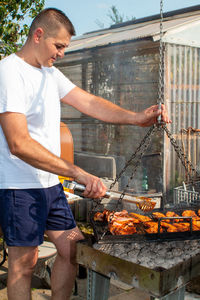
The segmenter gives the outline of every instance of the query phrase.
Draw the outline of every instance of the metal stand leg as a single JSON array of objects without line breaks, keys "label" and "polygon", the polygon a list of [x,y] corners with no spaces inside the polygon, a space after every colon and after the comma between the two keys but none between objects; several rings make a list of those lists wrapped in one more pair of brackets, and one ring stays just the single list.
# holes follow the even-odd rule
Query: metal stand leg
[{"label": "metal stand leg", "polygon": [[154,300],[184,300],[185,298],[185,286],[163,297],[158,298],[152,297],[149,299]]},{"label": "metal stand leg", "polygon": [[108,300],[109,293],[110,279],[107,277],[101,274],[96,272],[89,269],[88,271],[87,290],[87,300]]}]

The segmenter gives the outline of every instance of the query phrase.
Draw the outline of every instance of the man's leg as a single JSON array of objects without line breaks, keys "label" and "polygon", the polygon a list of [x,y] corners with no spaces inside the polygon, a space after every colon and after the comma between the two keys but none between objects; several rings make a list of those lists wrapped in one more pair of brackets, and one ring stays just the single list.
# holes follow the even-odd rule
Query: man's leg
[{"label": "man's leg", "polygon": [[82,235],[77,227],[73,229],[65,231],[45,231],[51,241],[54,243],[57,249],[57,256],[52,270],[51,281],[52,296],[51,300],[69,300],[71,295],[74,284],[77,269],[76,260],[76,241],[83,239]]},{"label": "man's leg", "polygon": [[31,280],[34,269],[36,264],[38,256],[38,251],[37,247],[8,247],[8,279],[7,286],[8,300],[31,300]]}]

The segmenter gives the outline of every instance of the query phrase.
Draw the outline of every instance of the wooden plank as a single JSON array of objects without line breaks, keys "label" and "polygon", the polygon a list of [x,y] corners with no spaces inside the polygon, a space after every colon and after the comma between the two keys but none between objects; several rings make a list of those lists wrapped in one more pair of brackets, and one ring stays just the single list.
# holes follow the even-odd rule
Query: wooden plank
[{"label": "wooden plank", "polygon": [[77,243],[77,263],[78,263],[96,272],[98,272],[110,278],[115,278],[113,279],[119,280],[125,283],[141,289],[150,293],[154,295],[159,295],[160,283],[160,273],[135,264],[110,255],[106,254],[91,247],[82,243]]}]

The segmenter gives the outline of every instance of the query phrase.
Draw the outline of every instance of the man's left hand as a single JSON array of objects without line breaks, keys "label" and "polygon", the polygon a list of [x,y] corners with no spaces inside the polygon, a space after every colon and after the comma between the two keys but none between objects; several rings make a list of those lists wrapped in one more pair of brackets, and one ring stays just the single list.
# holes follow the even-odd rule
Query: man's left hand
[{"label": "man's left hand", "polygon": [[166,123],[170,123],[173,122],[169,119],[167,111],[165,107],[166,106],[162,104],[160,110],[158,105],[154,105],[148,108],[141,112],[137,113],[137,117],[138,125],[142,127],[147,127],[152,125],[158,123],[158,116],[161,115],[161,118],[162,122]]}]

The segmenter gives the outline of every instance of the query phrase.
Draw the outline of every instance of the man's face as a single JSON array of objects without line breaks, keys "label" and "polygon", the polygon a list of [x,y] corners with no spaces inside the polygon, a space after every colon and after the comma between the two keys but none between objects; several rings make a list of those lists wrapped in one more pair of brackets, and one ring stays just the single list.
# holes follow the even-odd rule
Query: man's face
[{"label": "man's face", "polygon": [[69,45],[71,39],[71,35],[68,33],[64,27],[62,27],[56,32],[58,33],[54,36],[49,36],[45,38],[43,34],[38,45],[38,49],[37,53],[38,53],[37,57],[37,61],[40,66],[51,67],[56,60],[58,58],[62,58],[64,55],[65,48]]}]

